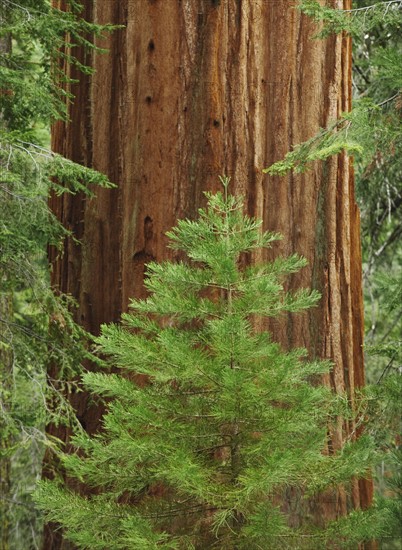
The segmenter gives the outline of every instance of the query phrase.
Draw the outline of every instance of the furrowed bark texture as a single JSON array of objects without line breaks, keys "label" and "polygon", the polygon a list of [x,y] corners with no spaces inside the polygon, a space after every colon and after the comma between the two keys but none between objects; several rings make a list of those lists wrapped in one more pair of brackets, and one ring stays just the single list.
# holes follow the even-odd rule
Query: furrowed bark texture
[{"label": "furrowed bark texture", "polygon": [[[297,11],[291,0],[84,0],[86,15],[98,22],[125,25],[99,44],[110,49],[109,54],[94,54],[92,62],[96,72],[92,77],[80,76],[80,83],[71,89],[77,98],[70,107],[71,123],[58,123],[53,130],[53,149],[74,160],[107,173],[119,188],[112,190],[98,190],[96,200],[65,196],[52,198],[52,206],[60,220],[75,232],[82,245],[68,241],[62,258],[53,256],[52,285],[75,296],[79,304],[77,319],[88,330],[97,334],[101,323],[119,320],[131,297],[144,297],[144,263],[171,257],[165,234],[181,217],[196,217],[197,209],[205,203],[202,191],[219,189],[218,176],[224,173],[232,177],[231,192],[245,194],[249,214],[263,218],[265,229],[282,232],[284,239],[269,255],[300,253],[308,259],[308,267],[291,279],[290,288],[316,287],[323,295],[320,305],[303,316],[292,316],[269,324],[274,336],[286,346],[306,346],[312,356],[333,359],[335,366],[327,382],[340,391],[364,385],[362,346],[363,328],[359,215],[354,198],[353,170],[349,159],[343,155],[312,167],[308,173],[280,178],[263,175],[261,169],[282,158],[293,145],[307,139],[351,107],[351,42],[344,36],[312,41],[315,25]],[[371,499],[371,482],[362,481],[355,484],[351,498],[339,491],[314,504],[315,514],[328,520],[353,507],[366,507]],[[74,402],[89,432],[95,430],[100,413],[86,408],[85,396],[79,394]],[[331,446],[337,448],[354,426],[340,426],[331,436]],[[333,0],[333,6],[350,9],[351,0]]]}]

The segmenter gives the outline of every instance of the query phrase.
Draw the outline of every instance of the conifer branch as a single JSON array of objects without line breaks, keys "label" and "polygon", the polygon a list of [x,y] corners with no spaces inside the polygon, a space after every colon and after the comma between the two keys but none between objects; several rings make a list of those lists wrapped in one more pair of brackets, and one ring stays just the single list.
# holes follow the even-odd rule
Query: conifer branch
[{"label": "conifer branch", "polygon": [[388,7],[394,4],[397,4],[402,5],[402,0],[387,0],[389,1],[379,2],[371,5],[358,8],[354,8],[346,10],[342,10],[342,12],[349,13],[355,13],[365,11],[367,11],[378,8],[379,6],[384,7]]}]

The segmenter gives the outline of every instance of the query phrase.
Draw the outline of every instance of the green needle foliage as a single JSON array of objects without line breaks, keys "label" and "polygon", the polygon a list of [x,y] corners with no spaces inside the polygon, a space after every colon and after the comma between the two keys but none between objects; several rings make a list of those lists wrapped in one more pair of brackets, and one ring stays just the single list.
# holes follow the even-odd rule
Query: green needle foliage
[{"label": "green needle foliage", "polygon": [[[39,547],[41,524],[39,513],[33,506],[31,494],[41,470],[45,445],[51,445],[44,434],[45,423],[77,423],[74,413],[66,398],[81,368],[81,361],[88,356],[86,334],[73,320],[71,298],[54,295],[50,287],[46,247],[52,245],[62,249],[63,239],[70,234],[58,221],[48,207],[47,200],[51,193],[82,193],[91,197],[95,185],[112,186],[106,176],[72,162],[48,150],[50,122],[67,118],[67,107],[74,99],[68,89],[73,80],[61,70],[73,65],[73,75],[91,72],[91,68],[78,62],[75,52],[80,48],[86,51],[89,66],[91,52],[98,51],[93,39],[115,27],[90,23],[81,17],[82,6],[74,0],[63,2],[66,12],[51,6],[50,0],[1,0],[0,9],[0,547],[4,550]],[[58,379],[45,377],[49,364],[58,366]]]},{"label": "green needle foliage", "polygon": [[[103,51],[94,45],[94,37],[113,30],[116,26],[94,24],[82,18],[83,5],[75,0],[66,0],[64,10],[56,9],[49,0],[2,0],[0,8],[0,41],[9,42],[9,48],[0,48],[0,102],[2,114],[1,121],[7,120],[8,131],[14,133],[27,141],[35,140],[36,135],[34,125],[39,121],[47,124],[50,119],[54,121],[62,116],[66,117],[68,101],[74,97],[61,85],[75,81],[66,75],[64,63],[77,68],[76,74],[93,72],[89,62],[89,56],[92,51]],[[81,64],[74,54],[79,47],[84,48],[88,56],[88,64]]]},{"label": "green needle foliage", "polygon": [[[303,143],[294,145],[293,149],[283,159],[264,170],[271,175],[284,175],[289,171],[302,172],[307,170],[314,161],[326,159],[343,151],[355,156],[358,179],[358,195],[363,211],[363,222],[368,221],[371,225],[363,231],[372,234],[378,242],[379,233],[386,232],[384,221],[400,206],[400,187],[398,183],[401,173],[401,127],[400,120],[402,77],[402,42],[401,38],[402,12],[402,0],[383,1],[357,0],[351,10],[334,9],[329,2],[319,2],[315,0],[299,0],[297,8],[317,22],[317,34],[311,39],[320,39],[334,33],[348,32],[353,38],[354,52],[353,77],[354,105],[351,113],[344,113],[340,119],[329,124],[327,128],[320,129],[315,136]],[[385,220],[381,217],[385,209]]]},{"label": "green needle foliage", "polygon": [[65,527],[65,536],[80,548],[99,549],[216,548],[220,549],[323,548],[336,538],[338,548],[356,547],[357,542],[377,535],[383,527],[376,510],[355,512],[338,522],[319,527],[306,516],[295,527],[280,504],[284,489],[291,488],[295,495],[291,505],[303,507],[303,502],[324,490],[335,491],[340,483],[347,490],[352,476],[364,477],[375,454],[369,435],[336,450],[327,448],[328,430],[352,417],[345,396],[336,395],[318,381],[330,368],[328,361],[309,361],[303,348],[284,352],[268,332],[255,329],[265,318],[278,316],[285,311],[300,312],[315,305],[319,299],[317,291],[284,292],[284,277],[303,268],[306,260],[296,255],[246,267],[241,260],[243,254],[269,245],[281,236],[261,231],[261,222],[243,215],[242,200],[227,194],[228,179],[222,179],[225,193],[207,194],[208,206],[195,221],[183,220],[169,234],[173,248],[187,253],[188,262],[149,263],[147,270],[148,299],[131,301],[131,312],[123,316],[123,325],[104,325],[97,341],[98,351],[121,370],[117,373],[86,373],[82,379],[87,389],[106,400],[102,432],[92,437],[81,433],[72,440],[77,452],[61,455],[68,476],[85,485],[90,496],[84,497],[56,482],[42,482],[35,499],[48,518]]},{"label": "green needle foliage", "polygon": [[402,298],[402,276],[401,271],[398,276],[390,274],[377,276],[377,285],[381,292],[381,302],[388,320],[385,333],[379,344],[368,347],[367,351],[373,362],[375,357],[376,364],[382,366],[381,375],[377,375],[376,384],[369,388],[371,395],[371,406],[369,410],[371,421],[369,429],[384,452],[384,457],[378,472],[377,484],[380,494],[379,503],[388,513],[390,519],[386,536],[381,539],[381,549],[388,550],[399,550],[401,539],[402,511],[402,450],[400,436],[402,424],[401,419],[402,385],[401,369],[402,361],[402,342],[400,326],[400,315],[396,316],[397,322],[390,322],[395,314],[400,310]]},{"label": "green needle foliage", "polygon": [[299,9],[315,21],[320,24],[320,29],[316,36],[319,38],[324,38],[332,34],[337,34],[345,31],[357,37],[364,32],[368,32],[378,28],[379,25],[400,26],[401,20],[401,0],[354,0],[352,9],[336,9],[332,7],[330,2],[320,2],[317,0],[299,0]]}]

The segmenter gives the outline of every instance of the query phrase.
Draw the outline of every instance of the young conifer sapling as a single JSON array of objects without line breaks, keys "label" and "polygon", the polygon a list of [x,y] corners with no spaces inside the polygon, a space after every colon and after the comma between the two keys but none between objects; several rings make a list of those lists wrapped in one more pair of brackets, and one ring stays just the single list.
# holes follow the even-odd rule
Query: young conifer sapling
[{"label": "young conifer sapling", "polygon": [[68,475],[86,485],[92,495],[85,498],[55,482],[42,483],[36,499],[49,518],[65,527],[66,537],[83,549],[230,549],[323,548],[335,539],[339,548],[356,547],[356,542],[371,537],[372,512],[352,512],[348,517],[319,528],[307,517],[291,523],[281,504],[281,496],[288,487],[302,500],[343,483],[346,488],[352,476],[366,475],[372,452],[368,435],[331,454],[327,450],[328,429],[339,415],[351,414],[344,400],[317,382],[331,368],[328,362],[308,360],[305,349],[286,351],[273,341],[269,332],[256,330],[257,320],[280,315],[283,311],[298,312],[317,304],[319,292],[304,289],[292,294],[283,290],[284,277],[301,269],[307,261],[296,255],[250,266],[240,261],[242,255],[270,245],[281,236],[261,230],[261,222],[244,215],[242,199],[228,194],[228,179],[222,177],[223,193],[207,194],[208,204],[196,221],[182,220],[169,234],[173,248],[187,253],[187,262],[148,263],[145,284],[150,296],[145,300],[132,300],[130,313],[123,315],[123,323],[104,326],[97,340],[99,352],[109,357],[112,365],[120,368],[119,374],[86,372],[83,383],[90,391],[107,399],[102,431],[93,437],[80,434],[72,440],[78,452],[62,456]]}]

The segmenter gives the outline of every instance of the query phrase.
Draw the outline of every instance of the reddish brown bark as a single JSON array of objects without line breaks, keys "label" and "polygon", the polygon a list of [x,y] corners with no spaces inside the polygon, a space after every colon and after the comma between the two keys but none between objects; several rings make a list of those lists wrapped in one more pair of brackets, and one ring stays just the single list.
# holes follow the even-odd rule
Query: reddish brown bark
[{"label": "reddish brown bark", "polygon": [[[53,259],[52,285],[74,295],[80,304],[76,319],[95,334],[101,323],[118,320],[132,296],[144,296],[143,280],[144,264],[152,259],[162,260],[169,255],[165,233],[180,217],[194,217],[198,207],[204,203],[202,191],[217,189],[220,173],[232,176],[231,192],[244,194],[250,214],[263,218],[265,228],[283,233],[284,239],[270,254],[301,253],[309,260],[309,266],[291,280],[291,287],[307,286],[319,289],[324,294],[319,306],[302,317],[289,315],[287,319],[270,323],[274,336],[288,346],[306,346],[312,356],[331,358],[335,366],[327,382],[340,391],[364,385],[362,346],[363,326],[359,216],[354,200],[353,168],[345,155],[314,166],[307,174],[279,178],[262,175],[262,169],[285,155],[293,145],[313,136],[317,131],[351,107],[351,43],[344,35],[313,41],[314,24],[296,10],[291,0],[96,0],[85,0],[86,15],[101,23],[109,22],[126,25],[101,42],[111,53],[94,55],[95,76],[81,76],[79,85],[72,87],[77,99],[70,108],[71,123],[58,123],[53,130],[53,148],[62,154],[104,172],[119,186],[115,190],[97,190],[97,198],[53,197],[52,207],[60,219],[82,239],[82,246],[67,241],[64,257]],[[367,506],[371,499],[371,482],[356,482],[351,499],[339,491],[329,502],[316,502],[316,514],[332,518],[352,507]],[[100,414],[86,410],[85,396],[74,401],[89,430],[95,429]],[[341,426],[332,436],[332,445],[337,448],[354,426]],[[337,7],[350,8],[351,0],[332,0]]]}]

